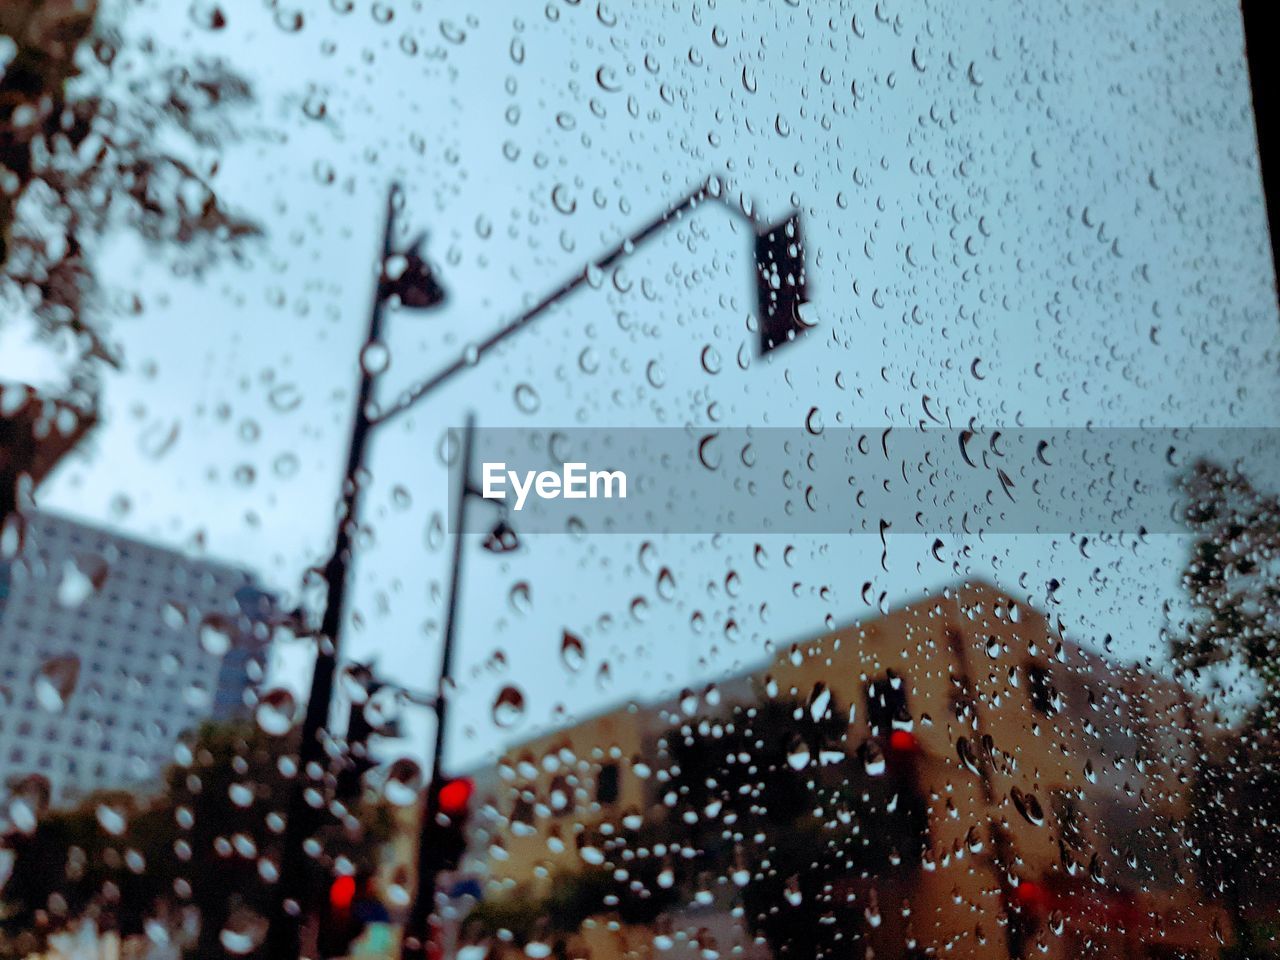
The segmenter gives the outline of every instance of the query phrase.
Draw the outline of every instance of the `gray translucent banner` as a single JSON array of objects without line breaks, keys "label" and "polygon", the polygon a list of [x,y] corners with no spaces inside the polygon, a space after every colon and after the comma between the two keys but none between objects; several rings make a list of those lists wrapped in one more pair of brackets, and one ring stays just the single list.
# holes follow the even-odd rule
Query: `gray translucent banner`
[{"label": "gray translucent banner", "polygon": [[[1236,466],[1265,488],[1280,472],[1280,430],[1269,428],[1036,428],[915,429],[873,427],[831,429],[758,428],[478,429],[475,434],[467,531],[486,532],[502,515],[517,533],[683,533],[1050,534],[1181,533],[1184,501],[1176,482],[1199,458]],[[458,497],[458,431],[451,433],[451,508]]]}]

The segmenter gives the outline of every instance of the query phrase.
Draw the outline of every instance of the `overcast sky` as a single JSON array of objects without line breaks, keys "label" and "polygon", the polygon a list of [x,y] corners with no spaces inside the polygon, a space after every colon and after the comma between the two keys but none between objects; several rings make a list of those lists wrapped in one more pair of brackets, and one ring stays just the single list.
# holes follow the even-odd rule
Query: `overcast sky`
[{"label": "overcast sky", "polygon": [[[246,139],[218,150],[218,189],[266,230],[244,259],[191,278],[121,236],[101,250],[102,275],[117,290],[137,294],[143,310],[109,317],[128,369],[107,379],[104,422],[83,452],[43,490],[40,505],[250,568],[271,588],[288,593],[326,552],[388,184],[404,183],[403,241],[423,230],[450,297],[442,311],[388,316],[386,398],[441,366],[710,173],[724,174],[766,219],[800,208],[808,238],[812,334],[763,362],[754,355],[749,237],[725,211],[708,207],[640,252],[376,438],[347,651],[414,685],[430,686],[437,659],[445,567],[443,435],[473,409],[482,425],[532,428],[655,426],[802,426],[815,407],[825,428],[916,425],[929,417],[994,426],[1267,426],[1276,422],[1278,318],[1236,3],[1167,4],[813,3],[528,4],[318,3],[225,4],[225,29],[202,29],[210,2],[118,4],[123,29],[186,56],[221,55],[253,81],[258,103],[239,118]],[[538,535],[505,560],[471,549],[462,604],[454,762],[624,698],[660,696],[740,670],[782,645],[970,576],[987,578],[1059,617],[1072,638],[1130,659],[1161,655],[1165,602],[1179,603],[1180,538],[946,537],[889,535],[884,551],[878,536]],[[17,320],[2,328],[0,373],[57,378]],[[524,693],[525,713],[500,728],[490,708],[504,685]],[[294,647],[277,670],[281,682],[302,686],[304,650]],[[563,630],[583,638],[587,661],[577,669],[560,654]]]}]

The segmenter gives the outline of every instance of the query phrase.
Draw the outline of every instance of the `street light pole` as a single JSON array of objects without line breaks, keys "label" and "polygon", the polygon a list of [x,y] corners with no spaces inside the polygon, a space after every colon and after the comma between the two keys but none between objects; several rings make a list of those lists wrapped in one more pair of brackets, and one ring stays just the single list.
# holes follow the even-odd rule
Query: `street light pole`
[{"label": "street light pole", "polygon": [[[398,188],[393,185],[388,198],[379,272],[367,335],[361,353],[361,376],[342,489],[342,500],[333,552],[323,569],[328,591],[319,633],[317,656],[302,731],[299,760],[289,799],[276,901],[265,945],[270,960],[295,960],[300,954],[300,926],[306,902],[306,841],[318,822],[316,811],[323,805],[326,752],[323,739],[329,716],[355,535],[365,454],[370,432],[405,411],[455,375],[475,365],[484,356],[587,282],[592,271],[605,271],[656,234],[707,201],[717,201],[754,228],[760,352],[764,355],[808,329],[798,316],[798,306],[808,300],[799,214],[760,230],[756,219],[725,201],[719,180],[712,178],[690,192],[483,341],[470,348],[436,374],[414,387],[389,409],[374,413],[373,387],[378,371],[368,363],[368,352],[381,342],[385,304],[394,295],[405,307],[433,307],[445,297],[414,243],[397,278],[388,277]],[[454,617],[461,566],[461,514],[470,492],[468,472],[472,428],[468,420],[463,477],[445,641],[436,707],[438,718],[432,780],[428,787],[427,818],[439,813],[438,795],[453,643]],[[434,872],[426,884],[421,876],[414,906],[415,929],[424,929],[434,902]]]},{"label": "street light pole", "polygon": [[[724,208],[756,229],[757,220],[723,198],[718,179],[710,179],[668,207],[663,212],[618,243],[502,327],[468,349],[441,370],[417,384],[385,411],[379,412],[371,421],[377,427],[400,415],[457,374],[477,364],[488,353],[543,315],[547,310],[588,282],[592,271],[605,271],[664,229],[680,222],[680,218],[705,202],[718,201]],[[797,305],[808,301],[798,212],[787,219],[755,233],[755,246],[761,354],[777,348],[806,329],[794,311]]]},{"label": "street light pole", "polygon": [[432,833],[430,826],[440,814],[440,789],[443,783],[443,765],[450,695],[446,687],[450,680],[457,625],[457,614],[464,553],[463,547],[468,502],[472,493],[470,478],[474,445],[474,415],[467,414],[461,441],[459,489],[454,507],[452,561],[443,634],[443,646],[439,677],[440,687],[435,702],[436,726],[431,773],[418,840],[416,890],[403,933],[401,951],[402,960],[425,958],[430,936],[430,919],[435,903],[438,870],[434,853],[430,848]]},{"label": "street light pole", "polygon": [[317,787],[316,799],[324,796],[323,780],[326,764],[323,737],[328,723],[352,556],[352,545],[356,534],[364,458],[372,425],[369,414],[377,371],[368,361],[368,352],[381,342],[385,304],[384,277],[392,250],[397,189],[393,185],[388,196],[377,283],[361,357],[361,372],[341,494],[341,505],[332,553],[323,569],[327,587],[326,601],[320,627],[312,684],[302,728],[297,768],[291,786],[277,888],[277,899],[268,932],[265,955],[277,960],[299,957],[300,928],[306,896],[307,857],[303,845],[317,823],[316,810],[323,800],[309,801],[308,794]]}]

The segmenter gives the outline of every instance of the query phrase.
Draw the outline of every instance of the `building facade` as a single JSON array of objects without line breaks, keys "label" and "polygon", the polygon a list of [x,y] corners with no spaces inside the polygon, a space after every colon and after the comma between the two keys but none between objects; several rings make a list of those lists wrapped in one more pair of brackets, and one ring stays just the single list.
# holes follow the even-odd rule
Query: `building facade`
[{"label": "building facade", "polygon": [[151,782],[172,760],[178,736],[209,719],[225,719],[247,710],[245,694],[260,674],[269,636],[266,628],[271,598],[255,587],[247,572],[187,556],[50,514],[30,514],[20,555],[0,562],[0,788],[33,776],[46,780],[53,803],[64,803],[93,790],[124,787]]},{"label": "building facade", "polygon": [[[1211,958],[1231,939],[1230,924],[1198,867],[1193,808],[1198,768],[1210,746],[1206,710],[1177,684],[1136,666],[1121,665],[1065,641],[1041,614],[984,583],[955,587],[884,616],[793,645],[754,672],[655,704],[632,705],[522,744],[476,781],[483,797],[473,863],[489,876],[480,913],[502,918],[523,904],[563,904],[574,879],[594,871],[612,885],[617,910],[604,909],[570,933],[544,919],[522,935],[553,942],[570,957],[772,956],[770,943],[809,923],[822,944],[809,955],[918,957]],[[661,888],[662,908],[641,922],[629,918],[616,890],[648,898]]]}]

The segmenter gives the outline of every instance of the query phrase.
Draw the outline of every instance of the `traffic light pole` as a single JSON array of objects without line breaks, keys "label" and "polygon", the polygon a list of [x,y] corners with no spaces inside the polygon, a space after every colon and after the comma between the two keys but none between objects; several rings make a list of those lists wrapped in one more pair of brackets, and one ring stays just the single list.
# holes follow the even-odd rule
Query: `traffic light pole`
[{"label": "traffic light pole", "polygon": [[439,866],[438,852],[432,849],[433,827],[440,812],[440,789],[443,783],[443,765],[450,694],[447,688],[452,672],[452,662],[456,633],[458,603],[464,554],[463,550],[467,505],[472,492],[470,484],[474,435],[474,416],[469,414],[466,419],[461,442],[459,489],[454,507],[452,564],[444,625],[443,646],[440,670],[440,687],[436,701],[436,729],[431,772],[419,834],[416,889],[403,934],[401,960],[425,960],[431,935],[430,920],[435,904]]},{"label": "traffic light pole", "polygon": [[366,351],[381,341],[385,304],[383,278],[391,252],[394,233],[396,187],[391,188],[388,197],[377,283],[362,353],[361,372],[341,494],[341,504],[333,551],[323,569],[328,591],[320,628],[312,684],[302,728],[297,767],[290,792],[277,887],[277,897],[267,936],[265,956],[278,960],[300,956],[300,928],[307,897],[306,885],[307,859],[303,844],[317,824],[316,811],[307,799],[308,790],[317,785],[323,793],[323,774],[327,766],[323,737],[328,723],[356,528],[366,448],[373,424],[369,415],[376,372],[364,360]]},{"label": "traffic light pole", "polygon": [[[755,231],[757,266],[757,290],[761,339],[760,352],[764,354],[787,342],[787,330],[794,336],[805,329],[794,316],[785,315],[795,303],[807,301],[799,229],[799,214],[762,229],[757,219],[725,199],[717,178],[711,178],[670,205],[658,215],[592,261],[587,269],[580,270],[505,325],[468,349],[440,371],[415,385],[400,399],[373,419],[373,426],[379,426],[403,413],[456,374],[474,366],[488,353],[535,321],[551,307],[591,281],[590,277],[611,268],[665,228],[680,223],[682,218],[705,204],[715,202]],[[769,288],[770,279],[761,272],[764,266],[781,273],[778,287]],[[786,232],[789,225],[795,233],[789,244]],[[773,262],[763,264],[764,254]],[[787,273],[792,274],[792,282],[787,284]]]},{"label": "traffic light pole", "polygon": [[[637,247],[703,204],[714,200],[755,229],[756,274],[762,356],[805,331],[795,308],[807,300],[798,213],[762,230],[754,216],[726,201],[719,181],[712,179],[690,192],[516,317],[427,380],[421,382],[385,411],[374,411],[373,388],[377,373],[363,362],[342,490],[342,500],[333,552],[323,569],[328,589],[319,633],[317,656],[303,724],[298,766],[289,798],[276,898],[263,953],[272,960],[296,960],[300,952],[300,927],[307,905],[305,840],[315,831],[317,807],[308,802],[308,792],[318,785],[320,798],[325,795],[323,778],[328,766],[323,738],[329,719],[356,525],[365,455],[370,432],[402,413],[525,327],[598,274],[633,253]],[[447,703],[445,692],[450,676],[456,599],[461,563],[461,525],[459,521],[440,683],[436,748],[427,800],[427,825],[439,814],[440,767]],[[388,284],[387,265],[393,251],[395,203],[399,188],[392,186],[388,198],[378,281],[362,355],[381,340],[386,297],[399,291]],[[445,297],[415,249],[412,259],[425,287],[399,299],[410,308],[436,306]],[[434,872],[427,870],[414,905],[415,930],[424,929],[434,901]],[[460,520],[470,493],[466,472],[457,508]],[[464,466],[470,456],[470,425],[464,437]],[[431,853],[419,851],[419,860],[430,867]],[[422,956],[422,942],[406,957]]]}]

